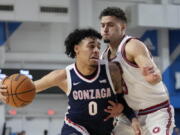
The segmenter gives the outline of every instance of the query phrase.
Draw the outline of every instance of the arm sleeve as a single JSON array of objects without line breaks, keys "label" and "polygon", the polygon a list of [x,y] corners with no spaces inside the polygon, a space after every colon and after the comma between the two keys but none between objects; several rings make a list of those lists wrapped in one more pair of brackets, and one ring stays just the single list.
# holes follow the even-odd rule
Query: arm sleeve
[{"label": "arm sleeve", "polygon": [[133,118],[136,118],[136,115],[134,111],[129,107],[123,96],[125,94],[117,94],[116,97],[117,95],[117,99],[118,103],[120,103],[124,105],[124,109],[123,112],[126,117],[127,117],[131,122]]}]

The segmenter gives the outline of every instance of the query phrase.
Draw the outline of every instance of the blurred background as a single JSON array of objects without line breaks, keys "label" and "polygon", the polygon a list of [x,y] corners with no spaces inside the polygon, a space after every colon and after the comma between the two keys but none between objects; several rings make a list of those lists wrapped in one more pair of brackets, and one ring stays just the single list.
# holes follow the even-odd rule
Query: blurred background
[{"label": "blurred background", "polygon": [[[74,62],[64,54],[64,40],[68,33],[77,28],[92,27],[99,31],[100,27],[99,18],[100,11],[108,6],[117,6],[121,8],[126,12],[128,19],[128,25],[127,34],[140,38],[150,49],[156,63],[162,72],[163,76],[163,80],[168,89],[171,101],[175,108],[175,114],[176,124],[179,129],[180,125],[180,0],[0,0],[0,79],[2,79],[6,76],[16,73],[21,73],[26,75],[35,80],[40,78],[55,69],[61,69]],[[44,92],[37,95],[32,104],[22,108],[13,108],[2,103],[0,103],[0,135],[58,135],[61,129],[66,111],[67,101],[66,95],[57,88],[51,88]],[[102,45],[102,51],[106,46],[107,45]]]}]

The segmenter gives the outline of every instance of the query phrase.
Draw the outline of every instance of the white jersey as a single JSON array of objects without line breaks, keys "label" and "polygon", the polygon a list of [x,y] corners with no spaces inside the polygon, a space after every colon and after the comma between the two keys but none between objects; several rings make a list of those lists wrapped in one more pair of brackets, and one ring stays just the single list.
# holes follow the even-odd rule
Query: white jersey
[{"label": "white jersey", "polygon": [[[147,82],[141,72],[139,67],[134,63],[131,62],[127,60],[125,52],[125,46],[129,40],[133,39],[133,37],[129,36],[126,35],[121,42],[118,48],[116,56],[112,61],[116,61],[119,62],[122,68],[123,74],[124,86],[125,90],[124,88],[125,97],[126,101],[131,108],[136,111],[142,110],[146,109],[144,110],[146,111],[141,113],[147,113],[145,112],[150,110],[148,109],[152,109],[160,107],[167,106],[168,103],[169,105],[169,97],[166,88],[163,83],[162,81],[155,85],[152,85]],[[108,48],[103,52],[102,57],[102,59],[107,59],[108,61],[108,56],[109,48]]]}]

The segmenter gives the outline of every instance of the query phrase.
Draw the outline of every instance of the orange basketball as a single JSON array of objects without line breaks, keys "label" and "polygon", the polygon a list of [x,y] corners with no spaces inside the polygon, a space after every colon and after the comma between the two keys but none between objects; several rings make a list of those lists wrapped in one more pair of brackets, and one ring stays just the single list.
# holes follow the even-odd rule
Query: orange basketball
[{"label": "orange basketball", "polygon": [[3,80],[2,84],[7,86],[7,93],[3,93],[4,96],[8,96],[7,97],[6,103],[13,107],[22,107],[26,105],[30,104],[35,97],[36,93],[35,90],[35,86],[32,81],[31,79],[24,75],[20,74],[14,74],[8,77]]}]

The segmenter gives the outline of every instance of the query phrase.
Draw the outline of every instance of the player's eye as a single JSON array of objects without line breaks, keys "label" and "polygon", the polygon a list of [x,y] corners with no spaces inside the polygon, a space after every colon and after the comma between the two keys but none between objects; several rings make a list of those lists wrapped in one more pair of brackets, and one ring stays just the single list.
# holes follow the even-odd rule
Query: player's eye
[{"label": "player's eye", "polygon": [[101,27],[104,28],[105,26],[106,25],[101,23]]}]

